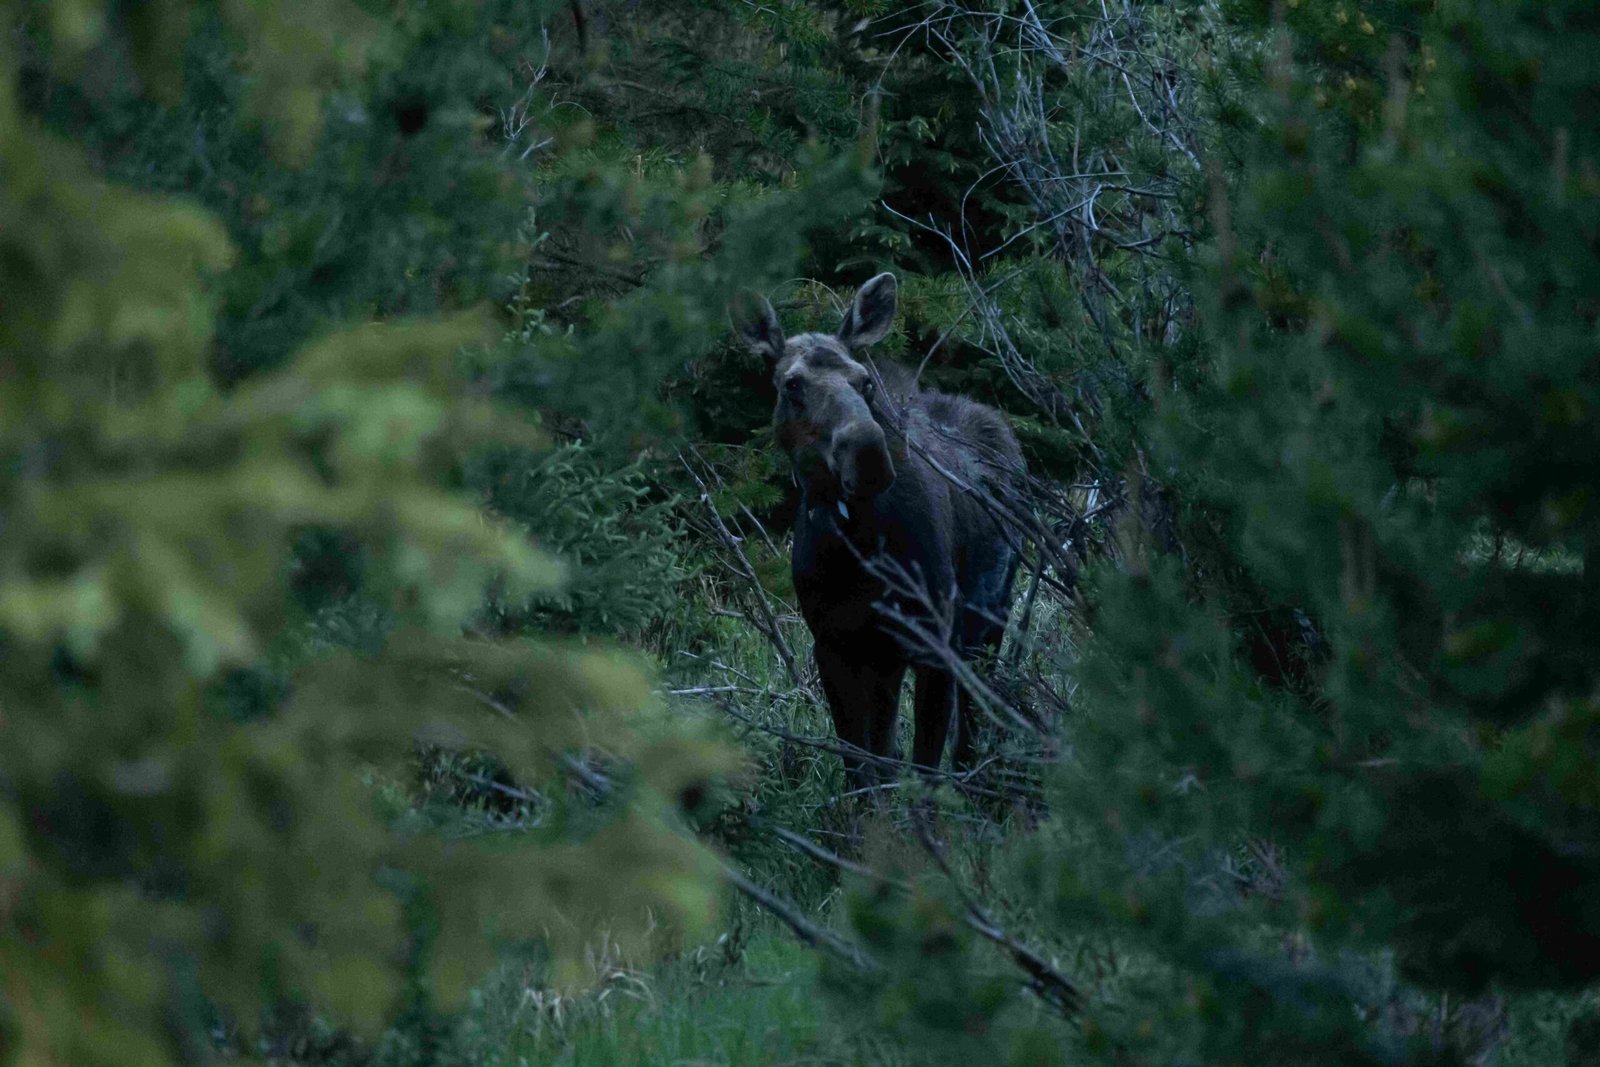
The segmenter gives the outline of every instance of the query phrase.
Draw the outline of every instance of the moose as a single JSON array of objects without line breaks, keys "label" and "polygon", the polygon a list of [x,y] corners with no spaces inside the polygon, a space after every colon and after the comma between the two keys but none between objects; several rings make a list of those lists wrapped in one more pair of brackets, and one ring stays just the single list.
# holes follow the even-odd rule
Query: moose
[{"label": "moose", "polygon": [[[897,309],[897,280],[883,272],[861,286],[835,334],[805,333],[787,338],[768,299],[750,298],[734,313],[738,332],[752,351],[768,360],[778,397],[774,417],[775,440],[788,455],[802,497],[793,536],[792,574],[801,611],[814,639],[814,657],[839,740],[872,756],[896,758],[895,731],[901,685],[908,670],[915,674],[913,762],[923,769],[939,768],[954,712],[953,768],[964,772],[974,766],[974,728],[970,699],[951,666],[999,649],[1018,560],[1015,531],[1004,517],[1025,467],[1015,436],[998,411],[966,398],[920,389],[912,372],[891,362],[874,362],[862,351],[888,334]],[[844,762],[852,789],[874,783],[881,763],[848,754]]]}]

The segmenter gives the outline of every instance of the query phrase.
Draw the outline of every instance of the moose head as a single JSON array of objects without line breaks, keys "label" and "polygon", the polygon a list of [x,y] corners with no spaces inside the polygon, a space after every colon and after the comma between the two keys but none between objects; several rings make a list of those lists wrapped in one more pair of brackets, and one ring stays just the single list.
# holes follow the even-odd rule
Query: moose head
[{"label": "moose head", "polygon": [[857,293],[835,334],[805,333],[786,338],[771,303],[762,296],[748,300],[735,312],[738,331],[752,351],[768,360],[778,397],[774,420],[778,443],[790,454],[796,478],[813,504],[832,505],[847,519],[852,508],[869,501],[892,485],[896,473],[883,428],[875,414],[876,375],[857,358],[862,349],[886,336],[894,319],[898,285],[892,273],[882,273],[867,281]]}]

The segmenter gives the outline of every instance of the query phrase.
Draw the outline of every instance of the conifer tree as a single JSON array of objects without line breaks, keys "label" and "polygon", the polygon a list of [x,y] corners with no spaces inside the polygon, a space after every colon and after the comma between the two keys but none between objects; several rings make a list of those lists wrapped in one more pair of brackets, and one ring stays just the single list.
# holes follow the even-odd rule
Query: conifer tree
[{"label": "conifer tree", "polygon": [[[624,945],[639,945],[648,924],[688,933],[709,918],[715,897],[703,851],[673,830],[667,799],[725,764],[715,750],[676,735],[640,741],[623,722],[649,691],[640,673],[615,657],[517,634],[463,636],[489,588],[524,599],[559,582],[561,569],[463,483],[466,456],[539,445],[529,417],[501,403],[539,390],[539,403],[601,419],[648,396],[661,371],[720,334],[733,287],[791,269],[805,230],[855,208],[866,190],[859,159],[817,164],[808,189],[729,210],[709,260],[680,242],[650,287],[606,309],[585,332],[535,330],[507,346],[504,325],[471,305],[511,292],[528,249],[526,172],[477,117],[480,89],[512,87],[545,8],[521,3],[408,6],[389,22],[333,0],[317,4],[6,4],[0,70],[0,281],[7,294],[0,330],[0,652],[0,1058],[8,1062],[155,1063],[202,1058],[217,1007],[247,1029],[262,1009],[288,997],[366,1024],[381,1019],[407,962],[447,1001],[466,990],[497,945],[539,939],[569,962],[599,922]],[[418,830],[391,834],[365,779],[399,763],[418,734],[491,751],[530,787],[573,765],[608,795],[600,808],[517,835],[443,843]],[[664,236],[683,237],[708,211],[694,167],[647,197],[623,167],[595,161],[548,185],[541,207],[611,239],[643,204]],[[366,624],[341,635],[306,624],[307,536],[356,562]],[[223,684],[264,663],[279,664],[281,693],[239,706]],[[566,754],[597,747],[631,770],[607,781]],[[401,911],[435,933],[417,943]]]},{"label": "conifer tree", "polygon": [[[1433,1062],[1462,1053],[1408,1039],[1384,1001],[1413,991],[1576,990],[1600,978],[1600,841],[1595,832],[1597,633],[1595,287],[1600,276],[1600,144],[1595,138],[1597,28],[1588,4],[1463,2],[1437,5],[1287,5],[1279,24],[1259,4],[1232,13],[1268,33],[1255,111],[1231,135],[1242,165],[1233,182],[1217,176],[1208,263],[1198,291],[1208,359],[1200,387],[1160,390],[1156,453],[1185,496],[1190,569],[1146,547],[1093,582],[1076,758],[1062,776],[1058,857],[1041,848],[1033,873],[1060,915],[1121,931],[1162,961],[1132,1013],[1095,1019],[1092,1039],[1142,1062]],[[1263,670],[1255,621],[1269,612],[1299,620]]]}]

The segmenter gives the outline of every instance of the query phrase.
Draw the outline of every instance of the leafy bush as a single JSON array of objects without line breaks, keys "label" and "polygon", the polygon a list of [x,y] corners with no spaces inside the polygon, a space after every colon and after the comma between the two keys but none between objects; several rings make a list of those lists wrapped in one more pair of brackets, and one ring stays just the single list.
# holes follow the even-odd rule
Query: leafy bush
[{"label": "leafy bush", "polygon": [[674,499],[662,496],[647,462],[640,459],[609,468],[594,448],[576,442],[536,456],[510,452],[484,464],[478,476],[488,485],[489,505],[496,513],[523,524],[540,547],[568,564],[571,577],[560,586],[519,603],[492,602],[486,607],[496,626],[509,630],[527,628],[575,631],[579,633],[642,635],[648,626],[670,626],[685,614],[684,588],[691,576],[685,561],[684,533]]}]

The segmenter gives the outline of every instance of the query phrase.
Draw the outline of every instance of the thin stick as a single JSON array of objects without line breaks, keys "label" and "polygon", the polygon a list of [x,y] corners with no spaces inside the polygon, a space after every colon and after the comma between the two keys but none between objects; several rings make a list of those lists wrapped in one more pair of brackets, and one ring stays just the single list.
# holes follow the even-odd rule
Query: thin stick
[{"label": "thin stick", "polygon": [[933,838],[926,819],[920,811],[914,811],[914,818],[920,842],[962,900],[967,910],[964,917],[967,925],[981,936],[1004,949],[1016,965],[1030,976],[1030,986],[1040,998],[1053,1005],[1063,1015],[1071,1017],[1079,1013],[1083,1005],[1083,998],[1075,983],[1030,947],[1008,934],[964,888],[951,869]]},{"label": "thin stick", "polygon": [[726,881],[734,888],[785,924],[800,941],[810,947],[824,949],[860,970],[878,970],[879,965],[859,949],[832,932],[809,921],[791,904],[753,882],[739,870],[724,861],[719,861]]},{"label": "thin stick", "polygon": [[[772,644],[793,684],[798,688],[806,688],[792,650],[783,634],[777,612],[775,612],[754,568],[742,548],[741,539],[732,533],[712,503],[711,492],[707,482],[683,454],[679,452],[680,461],[700,491],[700,498],[710,519],[712,531],[737,562],[735,573],[742,578],[754,594],[753,598],[760,617],[748,619]],[[704,462],[695,452],[697,461]]]},{"label": "thin stick", "polygon": [[[1082,1009],[1082,996],[1075,984],[1033,949],[1007,933],[964,890],[934,845],[923,821],[918,818],[918,831],[924,845],[965,905],[964,923],[981,937],[1004,949],[1013,962],[1029,976],[1029,987],[1066,1017],[1075,1016]],[[800,835],[779,827],[770,827],[777,837],[796,851],[819,863],[881,883],[904,893],[912,892],[912,886],[848,860]]]}]

